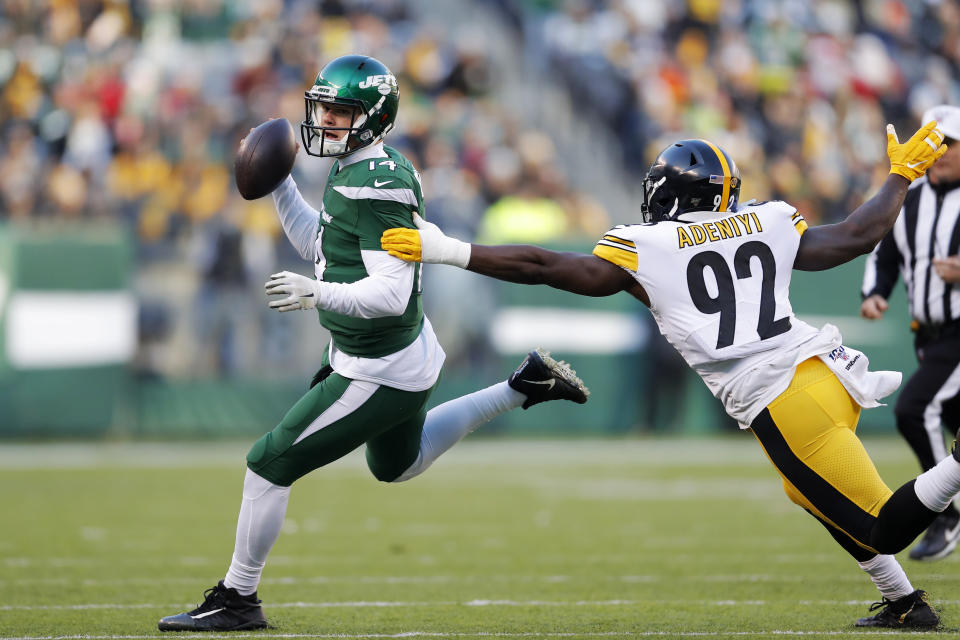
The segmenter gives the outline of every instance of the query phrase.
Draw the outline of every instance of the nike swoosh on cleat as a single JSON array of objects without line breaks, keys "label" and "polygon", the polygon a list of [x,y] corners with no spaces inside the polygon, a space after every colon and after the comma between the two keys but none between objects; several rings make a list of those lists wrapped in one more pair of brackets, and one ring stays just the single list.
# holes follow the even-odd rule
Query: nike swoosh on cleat
[{"label": "nike swoosh on cleat", "polygon": [[198,619],[206,617],[225,610],[225,608],[220,608],[206,612],[197,615],[191,616],[194,619]]},{"label": "nike swoosh on cleat", "polygon": [[532,384],[547,385],[547,389],[552,389],[556,382],[556,380],[551,378],[552,379],[538,381],[528,380],[528,382]]},{"label": "nike swoosh on cleat", "polygon": [[378,180],[374,180],[374,187],[377,188],[393,182],[393,180],[386,180],[382,182]]}]

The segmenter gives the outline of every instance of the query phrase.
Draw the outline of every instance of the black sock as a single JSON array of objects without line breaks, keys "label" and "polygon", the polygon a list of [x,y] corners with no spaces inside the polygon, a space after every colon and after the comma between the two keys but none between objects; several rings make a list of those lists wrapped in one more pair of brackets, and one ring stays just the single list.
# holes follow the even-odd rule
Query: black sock
[{"label": "black sock", "polygon": [[895,554],[904,549],[939,516],[939,512],[932,511],[921,503],[914,489],[915,478],[897,489],[881,509],[871,530],[869,545],[882,554]]}]

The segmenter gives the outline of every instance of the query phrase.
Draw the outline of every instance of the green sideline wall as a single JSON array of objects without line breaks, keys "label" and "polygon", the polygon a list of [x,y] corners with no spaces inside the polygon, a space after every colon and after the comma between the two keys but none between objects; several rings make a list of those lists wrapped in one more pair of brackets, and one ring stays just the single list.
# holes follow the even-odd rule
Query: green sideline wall
[{"label": "green sideline wall", "polygon": [[22,227],[0,226],[0,435],[33,437],[47,435],[86,436],[104,433],[115,423],[116,413],[128,384],[127,364],[133,355],[136,338],[136,303],[129,289],[132,270],[131,243],[123,232],[113,227],[50,225]]},{"label": "green sideline wall", "polygon": [[[133,270],[132,245],[126,234],[116,228],[65,228],[59,227],[0,228],[0,437],[25,438],[104,436],[166,438],[254,435],[271,428],[304,390],[303,381],[133,380],[127,367],[135,349],[136,305],[130,288]],[[496,283],[497,311],[491,324],[502,372],[514,368],[530,345],[539,344],[572,361],[593,392],[588,406],[552,402],[528,411],[514,411],[496,420],[484,431],[537,436],[617,434],[652,429],[663,432],[702,433],[716,431],[723,422],[714,399],[691,371],[674,380],[650,370],[649,357],[649,314],[627,294],[598,299],[573,296],[547,288]],[[863,258],[836,270],[818,273],[793,273],[794,312],[817,326],[829,321],[840,326],[847,344],[868,352],[873,368],[899,369],[907,375],[915,369],[903,293],[898,287],[887,318],[874,324],[859,318],[859,289],[863,263]],[[684,388],[675,413],[656,424],[646,424],[643,404],[654,383]],[[438,403],[475,389],[479,385],[473,372],[448,368],[434,400]],[[863,412],[861,430],[894,433],[890,406]],[[104,309],[103,322],[110,333],[89,324],[89,309]],[[49,325],[49,333],[23,327],[24,318]],[[74,349],[75,343],[101,344],[103,354]],[[589,251],[591,246],[557,248]]]}]

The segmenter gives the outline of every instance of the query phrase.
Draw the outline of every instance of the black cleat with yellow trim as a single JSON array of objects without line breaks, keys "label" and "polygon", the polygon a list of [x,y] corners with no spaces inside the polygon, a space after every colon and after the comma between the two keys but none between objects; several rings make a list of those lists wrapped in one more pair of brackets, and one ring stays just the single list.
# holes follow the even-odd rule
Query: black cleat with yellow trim
[{"label": "black cleat with yellow trim", "polygon": [[874,603],[870,608],[870,612],[883,607],[875,616],[857,619],[855,626],[859,627],[873,627],[907,629],[933,629],[939,626],[940,618],[937,612],[928,604],[926,591],[917,590],[912,593],[897,600],[892,601],[885,598],[881,601]]}]

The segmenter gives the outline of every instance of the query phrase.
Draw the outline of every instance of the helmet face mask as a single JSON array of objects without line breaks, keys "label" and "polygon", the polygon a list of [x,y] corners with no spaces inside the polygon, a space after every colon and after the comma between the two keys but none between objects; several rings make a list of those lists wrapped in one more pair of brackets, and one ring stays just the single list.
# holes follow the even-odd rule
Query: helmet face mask
[{"label": "helmet face mask", "polygon": [[644,223],[653,223],[671,219],[678,204],[678,199],[665,191],[660,194],[656,194],[666,181],[666,177],[653,175],[652,168],[643,181],[644,202],[641,207],[642,218]]},{"label": "helmet face mask", "polygon": [[650,168],[643,182],[644,200],[641,210],[644,223],[654,223],[666,220],[677,220],[680,215],[687,212],[706,211],[722,212],[735,211],[739,200],[740,174],[733,160],[724,150],[705,140],[681,140],[663,150]]},{"label": "helmet face mask", "polygon": [[[306,99],[306,117],[301,126],[301,134],[304,141],[304,145],[309,154],[325,157],[330,156],[340,156],[360,147],[358,138],[365,116],[358,116],[359,110],[357,104],[340,101],[329,101],[321,99]],[[324,111],[334,109],[338,107],[349,109],[352,113],[349,125],[344,127],[330,126],[324,126]]]},{"label": "helmet face mask", "polygon": [[[311,88],[305,92],[305,119],[301,123],[301,135],[306,153],[316,156],[341,156],[380,141],[393,127],[399,105],[399,93],[396,78],[385,65],[373,58],[365,56],[351,55],[334,59],[321,70]],[[331,127],[323,125],[323,110],[336,107],[354,108],[355,114],[349,127]]]}]

